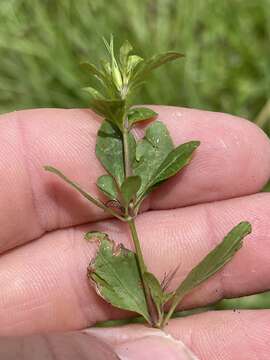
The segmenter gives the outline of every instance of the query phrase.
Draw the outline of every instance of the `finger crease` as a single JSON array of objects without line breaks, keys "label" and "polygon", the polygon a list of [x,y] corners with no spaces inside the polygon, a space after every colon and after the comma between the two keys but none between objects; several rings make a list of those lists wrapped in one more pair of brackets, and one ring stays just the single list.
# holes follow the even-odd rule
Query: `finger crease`
[{"label": "finger crease", "polygon": [[21,147],[22,157],[28,178],[31,195],[33,207],[36,216],[36,220],[43,234],[47,231],[42,221],[42,219],[37,202],[36,194],[34,186],[34,183],[32,179],[30,168],[31,168],[31,164],[28,156],[26,155],[29,153],[27,143],[25,131],[23,124],[19,117],[19,112],[16,113],[16,117],[15,119],[17,127],[21,142]]}]

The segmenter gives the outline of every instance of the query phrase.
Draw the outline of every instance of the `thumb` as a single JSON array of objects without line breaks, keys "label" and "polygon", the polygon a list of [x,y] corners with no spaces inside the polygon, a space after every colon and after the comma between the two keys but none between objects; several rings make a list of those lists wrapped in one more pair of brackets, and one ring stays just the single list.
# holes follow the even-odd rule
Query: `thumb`
[{"label": "thumb", "polygon": [[149,360],[200,360],[180,341],[175,339],[170,335],[162,331],[155,329],[150,329],[144,326],[136,325],[131,325],[127,326],[110,328],[93,328],[85,330],[86,332],[96,336],[114,348],[114,350],[121,360],[136,360],[140,359]]}]

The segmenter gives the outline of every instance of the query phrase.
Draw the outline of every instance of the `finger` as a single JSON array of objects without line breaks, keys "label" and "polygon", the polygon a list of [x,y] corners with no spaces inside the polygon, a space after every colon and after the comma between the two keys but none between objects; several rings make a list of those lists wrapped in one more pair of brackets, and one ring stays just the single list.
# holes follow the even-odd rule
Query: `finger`
[{"label": "finger", "polygon": [[107,344],[100,340],[95,335],[79,332],[71,332],[69,333],[63,333],[35,335],[26,337],[6,337],[0,338],[0,358],[7,360],[59,360],[110,360],[121,360]]},{"label": "finger", "polygon": [[[0,126],[1,148],[0,157],[1,175],[0,200],[1,205],[0,216],[1,233],[0,252],[36,238],[48,231],[104,218],[105,214],[82,198],[78,193],[52,174],[44,172],[43,165],[49,164],[61,169],[64,173],[79,183],[94,195],[98,196],[95,181],[104,171],[94,155],[97,130],[100,124],[100,119],[88,110],[67,110],[44,109],[16,112],[1,116]],[[153,195],[145,208],[161,209],[172,208],[207,201],[224,199],[230,197],[253,193],[259,190],[269,177],[270,167],[270,152],[269,141],[262,131],[246,120],[227,115],[173,107],[154,107],[160,114],[159,118],[167,124],[176,145],[195,138],[201,140],[201,145],[190,165],[178,176]]]},{"label": "finger", "polygon": [[[125,225],[117,221],[110,220],[71,229],[60,230],[47,234],[37,241],[8,252],[0,258],[0,335],[35,333],[55,330],[62,331],[81,329],[99,321],[131,316],[112,307],[99,297],[89,283],[86,274],[86,269],[96,250],[96,245],[83,240],[83,234],[89,230],[97,230],[107,232],[113,240],[124,243],[126,247],[133,247]],[[173,270],[179,265],[179,269],[169,288],[175,289],[190,271],[216,244],[221,242],[226,233],[241,220],[250,220],[254,230],[245,240],[243,246],[231,261],[218,273],[196,289],[183,300],[182,308],[189,308],[215,302],[222,298],[234,297],[263,291],[270,288],[270,244],[268,231],[270,208],[270,194],[260,194],[251,196],[173,210],[150,212],[140,215],[137,220],[138,233],[141,240],[144,257],[149,270],[161,280],[165,274]]]},{"label": "finger", "polygon": [[[199,315],[194,315],[186,318],[171,320],[165,331],[175,339],[175,350],[179,345],[177,341],[183,342],[200,360],[252,360],[257,359],[264,360],[268,360],[270,355],[270,346],[269,342],[270,328],[270,310],[246,311],[241,311],[221,311],[204,313]],[[91,329],[86,331],[87,333],[94,334],[115,348],[120,353],[126,354],[144,341],[145,353],[150,355],[157,338],[162,340],[162,335],[158,330],[148,329],[144,326],[140,325],[130,325],[111,329]],[[158,360],[159,357],[152,357]]]}]

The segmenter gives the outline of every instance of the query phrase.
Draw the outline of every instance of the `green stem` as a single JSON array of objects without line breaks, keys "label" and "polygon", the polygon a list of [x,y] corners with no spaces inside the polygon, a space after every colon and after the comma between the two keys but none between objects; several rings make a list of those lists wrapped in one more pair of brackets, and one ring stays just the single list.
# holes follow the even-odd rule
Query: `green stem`
[{"label": "green stem", "polygon": [[[128,138],[129,132],[129,126],[127,117],[125,117],[124,124],[124,126],[122,134],[123,134],[124,156],[125,175],[125,179],[126,178],[132,175],[132,170],[130,164],[129,144]],[[125,208],[125,216],[128,217],[129,215],[129,207],[126,203]]]},{"label": "green stem", "polygon": [[125,173],[126,178],[130,176],[131,174],[131,170],[129,160],[129,150],[128,135],[128,131],[126,127],[124,127],[123,134],[124,153]]},{"label": "green stem", "polygon": [[254,121],[256,124],[262,128],[264,127],[268,119],[269,121],[270,117],[270,99],[268,99],[268,100],[259,113]]},{"label": "green stem", "polygon": [[[134,221],[133,216],[131,219],[129,212],[129,208],[130,207],[126,206],[125,211],[125,215],[132,237],[136,253],[140,273],[144,291],[149,314],[153,326],[158,322],[158,317],[156,309],[151,297],[150,290],[145,280],[144,274],[147,270],[146,266],[144,262],[143,255],[141,249],[140,243]],[[126,178],[132,175],[132,170],[130,165],[129,142],[129,127],[128,120],[126,117],[124,121],[123,134],[124,155],[125,173],[125,178]]]},{"label": "green stem", "polygon": [[146,283],[145,280],[144,274],[147,270],[146,266],[144,262],[143,256],[141,248],[140,243],[135,225],[134,221],[135,220],[131,219],[127,221],[132,237],[135,248],[137,258],[141,277],[145,295],[146,300],[149,314],[152,322],[152,326],[156,324],[158,320],[157,312],[153,303],[149,288]]},{"label": "green stem", "polygon": [[185,294],[179,293],[178,295],[177,293],[173,296],[172,303],[172,304],[169,310],[166,314],[161,324],[161,329],[165,327],[169,320],[172,316],[177,306],[183,298]]},{"label": "green stem", "polygon": [[146,272],[146,265],[145,265],[142,252],[138,236],[134,221],[133,219],[129,220],[127,222],[129,226],[134,244],[136,252],[136,257],[137,255],[140,270],[142,274],[145,272]]}]

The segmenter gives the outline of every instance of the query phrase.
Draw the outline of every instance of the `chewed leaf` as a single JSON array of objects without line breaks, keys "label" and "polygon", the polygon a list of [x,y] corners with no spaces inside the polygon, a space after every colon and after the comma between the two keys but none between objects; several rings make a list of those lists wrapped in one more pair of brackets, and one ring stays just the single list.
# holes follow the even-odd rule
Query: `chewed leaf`
[{"label": "chewed leaf", "polygon": [[151,186],[161,182],[171,177],[177,173],[185,166],[190,162],[193,153],[199,145],[201,143],[198,141],[191,141],[181,145],[172,150],[167,156],[157,171],[154,175],[151,181]]},{"label": "chewed leaf", "polygon": [[98,136],[96,146],[96,154],[98,158],[104,167],[113,177],[117,183],[120,188],[124,180],[124,165],[123,144],[123,140],[122,135],[119,129],[115,125],[110,122],[105,120],[102,124],[98,132]]},{"label": "chewed leaf", "polygon": [[156,172],[169,153],[173,150],[173,144],[170,136],[168,131],[166,127],[161,121],[156,121],[146,129],[145,135],[143,139],[137,143],[136,152],[136,160],[133,164],[133,170],[134,174],[140,176],[142,181],[141,187],[138,193],[138,197],[143,196],[147,190],[153,176]]},{"label": "chewed leaf", "polygon": [[230,261],[235,254],[242,246],[243,242],[243,238],[247,235],[252,232],[251,224],[248,222],[241,222],[231,230],[221,243],[208,254],[188,275],[176,291],[176,294],[182,297],[204,281],[213,275],[219,270],[228,262]]},{"label": "chewed leaf", "polygon": [[84,237],[86,240],[91,241],[97,240],[102,241],[100,240],[108,239],[108,235],[106,233],[97,231],[90,231],[86,233]]},{"label": "chewed leaf", "polygon": [[127,178],[126,178],[122,185],[121,190],[122,195],[126,206],[128,206],[133,197],[134,196],[135,196],[139,189],[141,185],[141,178],[138,176],[131,176]]},{"label": "chewed leaf", "polygon": [[128,115],[128,121],[130,125],[131,126],[138,122],[148,120],[158,115],[156,112],[148,108],[144,107],[140,107],[138,108],[133,108],[129,110]]},{"label": "chewed leaf", "polygon": [[112,176],[108,175],[103,175],[98,178],[97,183],[98,188],[110,199],[113,200],[117,199],[118,195],[118,193],[116,185],[114,180]]},{"label": "chewed leaf", "polygon": [[117,246],[106,236],[100,239],[99,240],[99,248],[95,258],[91,262],[88,268],[88,276],[95,284],[97,293],[108,302],[114,306],[122,309],[132,311],[140,314],[150,323],[143,287],[141,281],[140,273],[135,253],[127,249],[122,245]]}]

